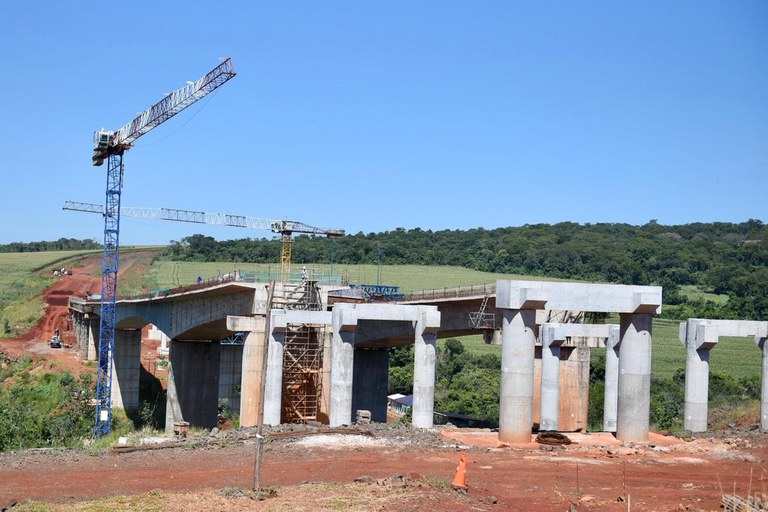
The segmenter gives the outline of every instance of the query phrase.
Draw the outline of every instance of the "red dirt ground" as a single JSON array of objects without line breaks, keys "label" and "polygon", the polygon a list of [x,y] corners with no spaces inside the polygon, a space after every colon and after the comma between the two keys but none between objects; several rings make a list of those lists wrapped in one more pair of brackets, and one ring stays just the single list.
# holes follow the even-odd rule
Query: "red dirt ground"
[{"label": "red dirt ground", "polygon": [[[68,301],[70,297],[84,298],[87,293],[99,294],[101,290],[101,255],[95,255],[81,260],[83,266],[67,268],[73,275],[60,276],[55,284],[42,293],[46,308],[44,315],[29,332],[16,338],[0,339],[0,350],[15,358],[25,354],[39,355],[57,361],[72,371],[78,372],[82,370],[82,355],[78,348],[68,311]],[[120,259],[119,276],[132,272],[138,260],[147,254],[142,252],[126,252]],[[59,349],[50,349],[48,342],[58,328],[66,347]]]},{"label": "red dirt ground", "polygon": [[[765,446],[752,446],[747,438],[722,441],[702,439],[691,442],[652,434],[651,443],[623,446],[609,435],[568,434],[576,442],[564,448],[541,447],[535,444],[496,448],[457,446],[413,446],[391,439],[380,446],[335,446],[337,436],[323,436],[328,442],[307,445],[295,439],[266,446],[261,482],[264,487],[286,488],[309,482],[350,482],[364,475],[378,479],[405,474],[416,480],[450,482],[455,474],[460,451],[468,451],[467,483],[469,490],[464,503],[457,505],[451,491],[428,495],[422,505],[438,512],[448,506],[453,510],[513,510],[536,511],[567,510],[575,503],[578,510],[635,511],[679,510],[718,510],[723,492],[742,495],[764,491],[768,478]],[[254,444],[220,444],[196,449],[181,448],[95,456],[74,452],[57,455],[0,455],[0,499],[55,501],[75,501],[102,496],[144,493],[158,489],[169,491],[235,487],[248,490],[253,482]],[[481,445],[494,444],[495,433],[446,429],[442,434]]]},{"label": "red dirt ground", "polygon": [[[623,444],[607,434],[567,434],[575,443],[562,448],[535,445],[499,446],[494,432],[444,428],[439,430],[449,446],[411,444],[393,435],[381,446],[334,445],[331,435],[327,443],[308,446],[295,440],[267,444],[261,485],[292,489],[306,481],[350,483],[364,474],[379,479],[398,474],[418,479],[452,481],[461,451],[469,452],[467,475],[469,493],[457,501],[456,493],[448,489],[430,492],[418,489],[409,501],[408,510],[515,510],[534,511],[567,510],[646,511],[669,510],[719,510],[722,493],[746,494],[766,491],[768,480],[768,444],[754,424],[752,429],[721,433],[690,442],[653,433],[649,443]],[[109,495],[132,495],[156,490],[190,490],[201,493],[203,489],[234,487],[249,489],[252,483],[254,446],[241,442],[227,442],[196,449],[178,448],[122,454],[89,455],[85,452],[0,454],[0,505],[15,500],[74,501]],[[99,257],[95,257],[45,291],[46,315],[29,334],[13,340],[0,340],[0,348],[14,357],[29,352],[54,359],[73,369],[83,368],[71,328],[66,321],[68,297],[100,292]],[[58,326],[71,349],[49,349],[47,341]],[[272,510],[268,501],[255,503],[239,510]],[[132,267],[129,254],[122,261],[122,272]],[[372,510],[400,510],[396,507],[372,506]]]}]

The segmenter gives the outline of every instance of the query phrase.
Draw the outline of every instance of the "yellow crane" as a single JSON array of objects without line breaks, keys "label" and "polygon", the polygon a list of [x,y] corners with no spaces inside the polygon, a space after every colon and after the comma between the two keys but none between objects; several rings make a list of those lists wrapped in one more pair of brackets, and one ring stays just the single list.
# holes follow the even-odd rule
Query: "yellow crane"
[{"label": "yellow crane", "polygon": [[[281,282],[287,282],[290,277],[293,233],[323,236],[330,238],[338,238],[343,236],[346,232],[342,229],[314,227],[301,222],[289,220],[279,220],[244,216],[165,208],[141,207],[130,207],[120,206],[120,215],[126,217],[152,219],[203,224],[217,225],[264,230],[268,230],[281,235]],[[65,210],[104,214],[104,206],[99,204],[66,201],[63,208]]]}]

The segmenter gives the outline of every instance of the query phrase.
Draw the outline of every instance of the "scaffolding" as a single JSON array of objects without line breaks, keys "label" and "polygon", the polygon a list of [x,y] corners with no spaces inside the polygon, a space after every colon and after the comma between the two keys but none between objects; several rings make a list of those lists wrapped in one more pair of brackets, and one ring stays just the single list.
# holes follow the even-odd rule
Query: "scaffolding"
[{"label": "scaffolding", "polygon": [[319,410],[322,387],[322,360],[323,346],[316,326],[305,324],[288,324],[286,332],[284,345],[283,380],[282,423],[306,423],[310,421],[317,421]]},{"label": "scaffolding", "polygon": [[487,312],[487,308],[490,296],[486,293],[483,299],[480,307],[478,311],[469,313],[469,325],[472,329],[495,330],[495,313],[491,313]]}]

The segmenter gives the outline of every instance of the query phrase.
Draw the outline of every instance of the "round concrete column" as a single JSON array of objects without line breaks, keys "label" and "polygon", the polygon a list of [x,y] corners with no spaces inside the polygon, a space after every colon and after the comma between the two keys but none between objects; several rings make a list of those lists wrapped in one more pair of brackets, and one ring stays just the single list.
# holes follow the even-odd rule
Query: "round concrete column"
[{"label": "round concrete column", "polygon": [[694,340],[688,339],[686,343],[685,395],[684,416],[684,429],[694,432],[703,432],[707,431],[708,403],[709,367],[710,349],[696,349]]},{"label": "round concrete column", "polygon": [[558,427],[559,401],[560,359],[560,344],[555,342],[554,337],[555,328],[551,326],[542,325],[540,335],[542,347],[541,370],[541,408],[540,431],[556,431]]},{"label": "round concrete column", "polygon": [[616,432],[617,420],[618,395],[620,335],[620,329],[618,325],[611,325],[609,328],[609,336],[606,342],[605,381],[603,430],[606,432]]},{"label": "round concrete column", "polygon": [[353,333],[344,333],[340,332],[341,324],[341,308],[335,306],[332,313],[331,371],[331,393],[329,417],[329,426],[334,427],[352,424],[352,395],[353,385],[354,351],[352,340]]},{"label": "round concrete column", "polygon": [[273,331],[270,336],[267,360],[264,399],[264,424],[271,425],[279,425],[281,421],[283,363],[284,353],[284,333],[278,333]]},{"label": "round concrete column", "polygon": [[535,310],[518,310],[504,309],[503,314],[499,428],[499,440],[503,442],[522,443],[531,443],[533,417],[533,384],[535,341]]},{"label": "round concrete column", "polygon": [[257,324],[257,330],[246,333],[243,347],[241,381],[240,425],[245,427],[258,425],[261,413],[262,385],[262,373],[264,353],[265,317],[260,317],[254,320]]},{"label": "round concrete column", "polygon": [[414,376],[412,422],[413,426],[421,428],[433,428],[433,423],[435,375],[436,351],[436,334],[421,334],[422,325],[417,324],[414,349]]},{"label": "round concrete column", "polygon": [[620,314],[621,342],[619,357],[618,405],[616,437],[623,441],[647,441],[649,428],[651,355],[652,335],[652,318],[650,314],[625,314]]}]

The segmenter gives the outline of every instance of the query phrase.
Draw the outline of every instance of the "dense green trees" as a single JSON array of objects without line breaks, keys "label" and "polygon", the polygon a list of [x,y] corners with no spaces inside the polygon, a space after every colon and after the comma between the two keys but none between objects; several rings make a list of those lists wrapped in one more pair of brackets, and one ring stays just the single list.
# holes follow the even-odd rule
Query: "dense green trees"
[{"label": "dense green trees", "polygon": [[68,250],[87,250],[100,249],[101,245],[94,240],[81,240],[69,238],[61,238],[55,241],[23,242],[14,242],[7,244],[0,244],[0,253],[57,251]]},{"label": "dense green trees", "polygon": [[[453,338],[438,341],[435,394],[435,410],[472,416],[486,421],[493,426],[498,425],[499,409],[500,369],[500,359],[496,354],[473,355],[466,351],[460,340]],[[413,381],[413,344],[393,349],[390,355],[390,368],[389,389],[390,393],[412,394]]]},{"label": "dense green trees", "polygon": [[[652,221],[642,226],[605,223],[584,225],[568,222],[551,225],[541,224],[492,229],[448,230],[437,231],[400,228],[382,233],[356,234],[333,240],[317,237],[297,236],[293,244],[293,260],[300,263],[328,262],[332,247],[336,263],[375,263],[379,248],[386,264],[456,265],[482,271],[639,285],[655,284],[664,286],[665,304],[682,307],[668,309],[665,315],[691,316],[692,311],[703,311],[712,317],[768,319],[768,226],[756,219],[741,223],[701,223],[665,226]],[[280,254],[280,240],[248,239],[217,242],[209,236],[195,235],[171,244],[165,257],[190,261],[277,262]],[[730,297],[726,304],[687,302],[680,286],[693,285]]]}]

